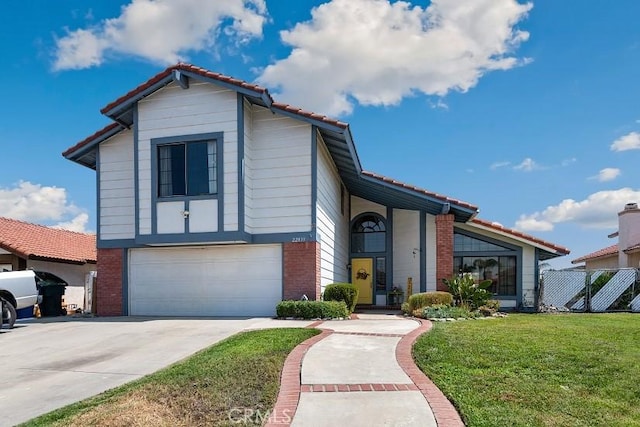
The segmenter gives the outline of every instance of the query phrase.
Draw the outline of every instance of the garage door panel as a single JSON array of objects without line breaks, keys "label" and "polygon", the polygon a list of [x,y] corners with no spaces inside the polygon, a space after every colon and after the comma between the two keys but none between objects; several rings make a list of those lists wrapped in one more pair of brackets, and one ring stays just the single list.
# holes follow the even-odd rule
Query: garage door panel
[{"label": "garage door panel", "polygon": [[280,245],[243,245],[237,246],[190,248],[162,248],[134,249],[130,251],[129,279],[130,313],[134,315],[200,316],[274,316],[275,306],[282,298],[282,251]]}]

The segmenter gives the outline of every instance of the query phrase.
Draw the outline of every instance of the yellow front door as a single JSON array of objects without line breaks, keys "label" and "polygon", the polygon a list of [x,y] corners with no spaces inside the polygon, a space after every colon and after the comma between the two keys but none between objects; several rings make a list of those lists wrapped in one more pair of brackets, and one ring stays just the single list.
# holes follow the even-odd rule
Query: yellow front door
[{"label": "yellow front door", "polygon": [[359,292],[357,304],[373,304],[373,258],[357,258],[351,260],[352,272],[352,283],[358,288]]}]

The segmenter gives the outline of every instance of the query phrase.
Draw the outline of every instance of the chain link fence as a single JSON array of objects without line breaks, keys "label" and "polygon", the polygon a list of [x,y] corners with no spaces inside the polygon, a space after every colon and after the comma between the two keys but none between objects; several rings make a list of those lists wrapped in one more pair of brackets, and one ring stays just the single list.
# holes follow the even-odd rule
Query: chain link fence
[{"label": "chain link fence", "polygon": [[542,273],[540,289],[539,311],[547,311],[606,312],[625,311],[640,312],[640,269],[624,268],[622,269],[573,270],[547,270]]}]

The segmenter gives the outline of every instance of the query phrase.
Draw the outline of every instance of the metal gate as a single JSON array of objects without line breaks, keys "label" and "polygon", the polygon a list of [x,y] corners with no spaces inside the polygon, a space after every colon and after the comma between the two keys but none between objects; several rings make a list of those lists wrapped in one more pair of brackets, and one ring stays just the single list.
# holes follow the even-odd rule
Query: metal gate
[{"label": "metal gate", "polygon": [[626,311],[640,312],[640,270],[631,268],[621,269],[577,270],[549,270],[542,273],[540,290],[539,307],[540,312],[550,309],[564,311],[591,312],[603,312]]}]

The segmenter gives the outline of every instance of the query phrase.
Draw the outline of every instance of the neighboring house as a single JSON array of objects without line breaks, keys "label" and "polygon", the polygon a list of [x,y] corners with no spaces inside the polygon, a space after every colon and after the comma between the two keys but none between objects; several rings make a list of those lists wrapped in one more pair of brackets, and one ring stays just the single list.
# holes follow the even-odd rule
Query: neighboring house
[{"label": "neighboring house", "polygon": [[584,268],[588,270],[608,268],[624,268],[629,267],[636,268],[640,268],[640,210],[637,203],[628,203],[621,212],[618,213],[618,221],[619,225],[618,230],[607,237],[612,238],[618,238],[618,243],[599,250],[576,259],[571,262],[574,264],[583,264]]},{"label": "neighboring house", "polygon": [[75,304],[79,307],[83,307],[85,279],[88,272],[96,270],[96,236],[92,234],[85,234],[33,224],[13,219],[0,217],[0,271],[10,271],[31,269],[53,273],[66,281],[69,285],[66,290],[65,301],[70,304]]},{"label": "neighboring house", "polygon": [[405,289],[411,279],[413,292],[442,289],[442,279],[464,270],[494,280],[493,289],[505,307],[533,308],[538,284],[537,262],[570,253],[567,249],[474,217],[479,210],[474,205],[402,183],[362,169],[348,124],[274,101],[265,88],[187,64],[179,64],[166,69],[100,110],[114,122],[62,153],[66,158],[97,171],[98,211],[98,315],[274,315],[276,303],[282,299],[319,298],[327,283],[351,281],[360,288],[359,304],[387,305],[387,293],[395,286]]}]

